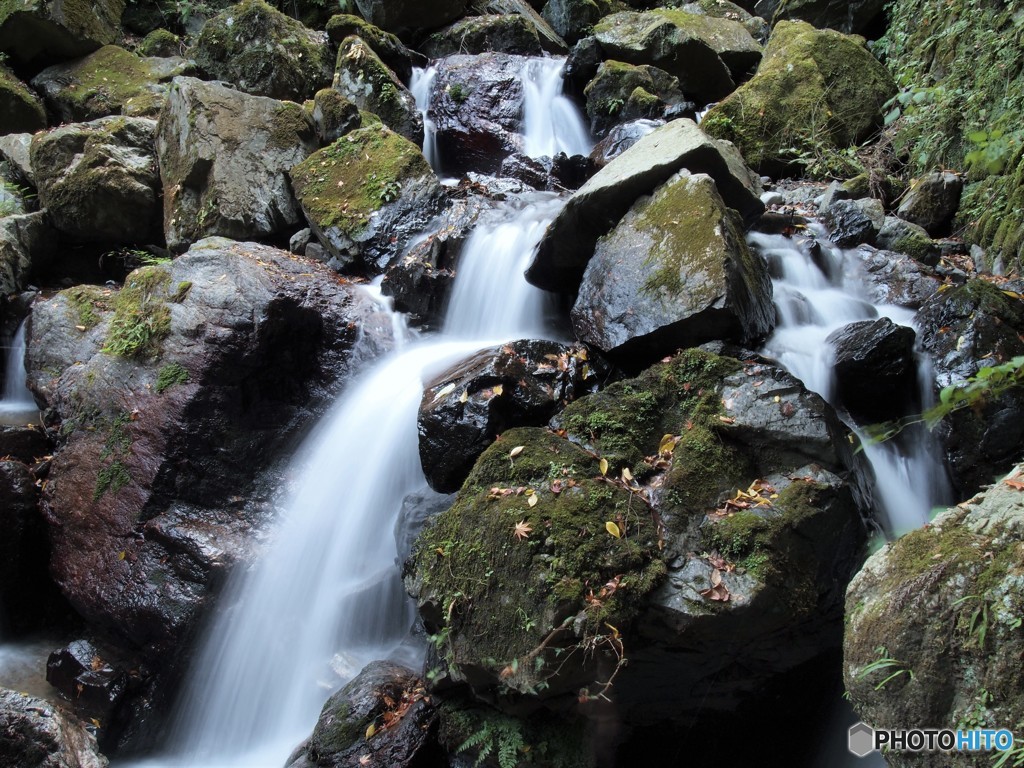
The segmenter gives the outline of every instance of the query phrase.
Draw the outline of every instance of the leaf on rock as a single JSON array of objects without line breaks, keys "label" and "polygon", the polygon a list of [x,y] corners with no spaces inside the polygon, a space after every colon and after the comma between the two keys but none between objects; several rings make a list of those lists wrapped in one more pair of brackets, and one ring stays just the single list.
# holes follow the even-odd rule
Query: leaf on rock
[{"label": "leaf on rock", "polygon": [[513,531],[512,537],[520,541],[527,539],[532,531],[532,526],[528,524],[524,519],[515,524]]},{"label": "leaf on rock", "polygon": [[535,506],[538,502],[538,496],[535,494],[533,494],[528,497],[528,504],[531,508]]},{"label": "leaf on rock", "polygon": [[453,382],[443,387],[435,394],[432,402],[436,402],[441,399],[454,392],[457,385]]},{"label": "leaf on rock", "polygon": [[513,459],[522,453],[524,449],[524,445],[520,445],[515,447],[510,451],[509,456],[510,459]]},{"label": "leaf on rock", "polygon": [[611,521],[607,521],[605,524],[605,528],[609,534],[616,538],[621,538],[622,534],[620,528],[615,522]]},{"label": "leaf on rock", "polygon": [[609,467],[608,460],[605,458],[601,458],[599,464],[599,468],[602,476],[608,475],[607,474]]}]

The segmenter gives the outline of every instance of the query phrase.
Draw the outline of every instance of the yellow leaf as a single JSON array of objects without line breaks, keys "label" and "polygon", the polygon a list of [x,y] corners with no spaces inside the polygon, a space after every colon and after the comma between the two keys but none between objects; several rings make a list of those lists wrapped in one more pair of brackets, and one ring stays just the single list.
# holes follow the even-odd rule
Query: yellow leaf
[{"label": "yellow leaf", "polygon": [[434,397],[432,402],[435,402],[440,399],[450,394],[455,390],[456,386],[454,382],[445,386],[436,393]]},{"label": "yellow leaf", "polygon": [[494,396],[499,396],[503,394],[503,386],[499,384],[494,387],[493,388],[493,392]]},{"label": "yellow leaf", "polygon": [[536,494],[528,496],[528,504],[531,508],[535,506],[538,502],[538,496]]},{"label": "yellow leaf", "polygon": [[463,391],[459,398],[459,402],[465,404],[468,400],[468,390],[463,390]]},{"label": "yellow leaf", "polygon": [[622,477],[623,481],[627,482],[631,482],[633,479],[632,473],[628,467],[622,469]]},{"label": "yellow leaf", "polygon": [[373,737],[376,732],[376,727],[374,723],[370,723],[370,725],[366,728],[365,737],[368,740]]},{"label": "yellow leaf", "polygon": [[123,561],[126,557],[126,552],[127,551],[123,550],[118,553],[118,559],[119,561]]},{"label": "yellow leaf", "polygon": [[522,453],[525,447],[521,445],[515,447],[510,451],[509,455],[510,459],[513,459]]},{"label": "yellow leaf", "polygon": [[667,453],[671,453],[675,446],[676,442],[676,437],[670,434],[665,434],[662,438],[658,450],[659,454]]},{"label": "yellow leaf", "polygon": [[606,475],[609,468],[609,464],[607,459],[601,457],[599,464],[600,471],[602,476]]},{"label": "yellow leaf", "polygon": [[617,538],[621,538],[622,534],[618,526],[614,521],[608,521],[605,523],[605,527],[608,533]]}]

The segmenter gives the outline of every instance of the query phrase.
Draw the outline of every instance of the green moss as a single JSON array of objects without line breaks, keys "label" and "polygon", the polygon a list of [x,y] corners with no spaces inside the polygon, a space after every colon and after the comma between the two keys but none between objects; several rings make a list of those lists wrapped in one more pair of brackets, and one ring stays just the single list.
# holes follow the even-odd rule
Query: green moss
[{"label": "green moss", "polygon": [[407,179],[420,177],[433,173],[418,147],[392,131],[376,127],[363,127],[342,137],[327,147],[315,153],[292,169],[291,176],[296,195],[312,220],[321,228],[337,227],[351,237],[366,229],[370,214],[379,209],[397,185],[401,186]]},{"label": "green moss", "polygon": [[160,343],[170,330],[170,316],[165,289],[170,278],[168,273],[163,267],[144,267],[131,273],[127,278],[123,287],[113,301],[114,312],[103,351],[109,354],[132,358],[152,357],[158,355]]},{"label": "green moss", "polygon": [[165,57],[180,55],[183,51],[183,46],[181,40],[178,36],[166,29],[155,29],[147,34],[138,44],[138,51],[142,56]]},{"label": "green moss", "polygon": [[463,83],[456,82],[449,85],[446,91],[449,97],[456,103],[461,105],[468,99],[472,89]]},{"label": "green moss", "polygon": [[64,290],[60,295],[67,301],[69,316],[74,324],[89,329],[93,328],[101,321],[101,313],[110,310],[110,291],[96,286],[81,285]]},{"label": "green moss", "polygon": [[93,502],[97,501],[108,492],[115,493],[130,483],[132,478],[125,465],[118,460],[100,469],[98,473],[93,495]]},{"label": "green moss", "polygon": [[83,120],[130,111],[135,116],[154,116],[158,113],[162,100],[150,91],[153,78],[147,65],[140,57],[116,45],[109,45],[101,48],[78,63],[71,72],[72,83],[62,94],[72,103],[74,112]]},{"label": "green moss", "polygon": [[701,126],[710,136],[736,142],[748,164],[761,173],[777,173],[790,169],[795,162],[809,163],[822,159],[823,154],[847,147],[864,138],[881,123],[881,107],[896,91],[885,70],[856,38],[830,30],[816,30],[806,23],[784,21],[775,26],[756,76],[709,111]]},{"label": "green moss", "polygon": [[39,98],[6,67],[0,62],[0,123],[0,133],[34,132],[46,127],[46,112]]},{"label": "green moss", "polygon": [[270,118],[268,146],[272,149],[292,149],[300,145],[305,141],[312,141],[314,131],[312,125],[304,113],[301,106],[293,102],[282,102]]},{"label": "green moss", "polygon": [[174,362],[166,365],[160,369],[155,386],[155,390],[159,394],[176,385],[187,383],[189,379],[188,371],[184,367],[178,363]]}]

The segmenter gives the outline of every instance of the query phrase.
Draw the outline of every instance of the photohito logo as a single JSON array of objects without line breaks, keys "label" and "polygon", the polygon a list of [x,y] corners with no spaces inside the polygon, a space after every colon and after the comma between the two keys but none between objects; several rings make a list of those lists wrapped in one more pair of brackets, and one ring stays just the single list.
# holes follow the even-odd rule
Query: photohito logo
[{"label": "photohito logo", "polygon": [[982,729],[964,730],[938,729],[920,729],[898,730],[875,729],[863,722],[859,722],[848,729],[848,750],[858,757],[864,757],[875,751],[887,750],[916,752],[953,751],[1007,751],[1013,748],[1014,738],[1012,732],[1006,729]]}]

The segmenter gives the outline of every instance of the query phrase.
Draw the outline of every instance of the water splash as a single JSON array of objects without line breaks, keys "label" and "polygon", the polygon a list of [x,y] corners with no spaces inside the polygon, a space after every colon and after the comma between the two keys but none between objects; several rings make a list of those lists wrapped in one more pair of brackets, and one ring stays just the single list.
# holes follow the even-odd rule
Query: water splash
[{"label": "water splash", "polygon": [[[830,333],[852,322],[886,317],[898,324],[912,326],[913,312],[897,306],[872,303],[861,277],[856,252],[842,250],[828,241],[823,230],[818,229],[815,249],[785,236],[751,232],[747,240],[767,259],[772,275],[778,326],[763,348],[766,355],[775,359],[809,388],[831,402],[834,394],[833,347],[825,341]],[[856,426],[852,427],[863,441],[864,453],[875,474],[875,495],[886,533],[897,534],[919,527],[928,521],[933,507],[949,502],[949,486],[933,440],[925,433],[910,431],[899,439],[873,444]],[[919,360],[920,398],[926,408],[931,399],[931,384],[927,359]]]}]

